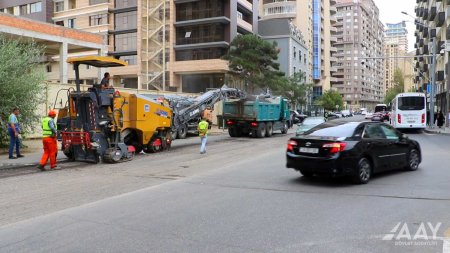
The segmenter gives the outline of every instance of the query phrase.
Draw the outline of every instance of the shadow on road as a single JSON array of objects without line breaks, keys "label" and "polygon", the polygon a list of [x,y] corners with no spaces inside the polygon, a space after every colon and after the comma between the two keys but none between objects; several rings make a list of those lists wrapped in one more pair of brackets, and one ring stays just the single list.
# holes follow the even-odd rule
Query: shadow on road
[{"label": "shadow on road", "polygon": [[[332,188],[341,188],[345,187],[354,186],[358,184],[353,183],[350,177],[346,177],[342,176],[341,177],[323,176],[305,177],[301,175],[299,177],[291,180],[290,181],[291,184],[298,184],[312,186],[316,186]],[[415,171],[407,171],[400,169],[396,170],[378,173],[372,176],[368,184],[373,183],[386,177],[398,175],[405,173],[412,173]]]}]

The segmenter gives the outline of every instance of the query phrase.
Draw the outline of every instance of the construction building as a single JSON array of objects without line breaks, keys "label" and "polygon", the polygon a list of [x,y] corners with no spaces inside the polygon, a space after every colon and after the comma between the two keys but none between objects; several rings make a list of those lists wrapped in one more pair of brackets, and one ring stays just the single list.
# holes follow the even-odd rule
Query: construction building
[{"label": "construction building", "polygon": [[169,64],[170,86],[179,91],[193,93],[202,92],[210,88],[218,88],[225,84],[236,86],[227,79],[228,66],[228,62],[223,58],[228,51],[231,42],[238,34],[245,34],[256,33],[258,29],[258,1],[248,0],[203,0],[195,1],[175,0],[171,2],[170,10],[172,27],[170,31],[170,60]]}]

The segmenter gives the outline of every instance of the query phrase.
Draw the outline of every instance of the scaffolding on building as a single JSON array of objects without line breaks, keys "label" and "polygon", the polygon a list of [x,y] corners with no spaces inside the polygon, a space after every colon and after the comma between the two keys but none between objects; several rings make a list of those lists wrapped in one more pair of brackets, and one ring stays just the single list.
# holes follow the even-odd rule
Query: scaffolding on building
[{"label": "scaffolding on building", "polygon": [[142,88],[147,89],[166,90],[166,85],[168,77],[166,74],[167,61],[168,57],[167,55],[169,51],[167,47],[168,46],[169,30],[170,26],[168,25],[169,17],[169,1],[153,0],[142,0],[142,9],[141,38],[142,36],[141,53],[142,70],[141,72],[143,85]]}]

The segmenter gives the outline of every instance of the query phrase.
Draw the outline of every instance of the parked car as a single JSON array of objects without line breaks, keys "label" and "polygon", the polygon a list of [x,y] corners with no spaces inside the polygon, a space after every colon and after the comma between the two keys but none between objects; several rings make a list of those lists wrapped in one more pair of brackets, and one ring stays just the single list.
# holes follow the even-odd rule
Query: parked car
[{"label": "parked car", "polygon": [[384,115],[380,112],[376,112],[378,113],[374,113],[371,118],[372,121],[376,121],[383,122],[384,120]]},{"label": "parked car", "polygon": [[304,119],[308,117],[307,115],[300,113],[299,112],[295,110],[292,110],[290,111],[291,117],[290,117],[293,125],[294,124],[301,123]]},{"label": "parked car", "polygon": [[326,118],[327,120],[331,120],[340,118],[340,116],[334,113],[328,113]]},{"label": "parked car", "polygon": [[334,112],[332,113],[336,115],[340,118],[344,117],[342,116],[344,115],[340,112]]},{"label": "parked car", "polygon": [[353,113],[349,110],[345,110],[341,111],[342,116],[345,117],[352,117],[353,115]]},{"label": "parked car", "polygon": [[373,174],[384,171],[398,169],[417,170],[422,159],[421,154],[421,149],[419,143],[398,131],[388,124],[377,122],[346,122],[345,121],[328,121],[313,128],[299,136],[293,137],[288,141],[286,155],[287,162],[285,167],[295,169],[307,178],[316,175],[351,176],[356,183],[364,184],[368,182]]},{"label": "parked car", "polygon": [[365,119],[371,119],[373,115],[373,113],[366,112],[365,117]]},{"label": "parked car", "polygon": [[308,117],[310,118],[306,118],[303,122],[298,124],[298,129],[297,127],[296,135],[298,136],[309,130],[314,127],[320,124],[325,122],[327,120],[323,117]]}]

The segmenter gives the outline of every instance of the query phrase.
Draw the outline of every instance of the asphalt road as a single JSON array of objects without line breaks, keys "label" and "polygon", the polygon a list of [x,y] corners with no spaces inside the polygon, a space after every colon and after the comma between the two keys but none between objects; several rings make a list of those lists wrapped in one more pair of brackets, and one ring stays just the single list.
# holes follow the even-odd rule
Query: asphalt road
[{"label": "asphalt road", "polygon": [[[448,154],[450,136],[407,133],[421,143],[424,159],[418,171],[412,172],[399,171],[376,176],[366,185],[354,185],[346,179],[304,178],[294,171],[285,168],[284,150],[288,136],[278,135],[266,139],[230,138],[226,136],[211,137],[207,155],[198,155],[197,139],[182,141],[171,152],[140,157],[134,161],[112,166],[102,165],[0,179],[0,223],[0,252],[443,252],[443,238],[447,230],[450,239],[450,161]],[[407,235],[414,236],[418,230],[420,236],[428,236],[430,240],[406,240]],[[436,229],[437,238],[433,241],[431,227]],[[383,240],[387,234],[392,234],[393,240]],[[400,234],[404,240],[395,240]]]}]

